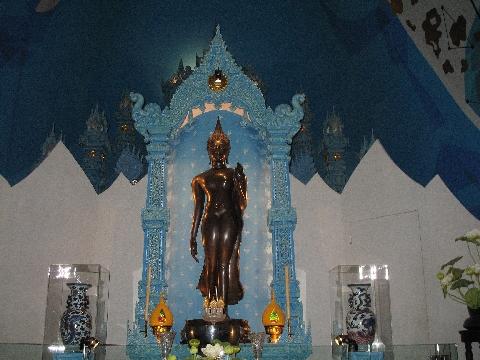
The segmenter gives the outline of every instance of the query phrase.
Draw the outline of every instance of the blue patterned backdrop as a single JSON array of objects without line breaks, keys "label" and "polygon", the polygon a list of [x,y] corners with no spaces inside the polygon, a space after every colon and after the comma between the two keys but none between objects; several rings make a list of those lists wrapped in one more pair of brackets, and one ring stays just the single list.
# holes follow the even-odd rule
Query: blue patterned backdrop
[{"label": "blue patterned backdrop", "polygon": [[231,142],[231,152],[229,158],[229,166],[234,167],[238,161],[243,165],[248,179],[248,204],[244,216],[244,227],[241,246],[240,268],[241,281],[245,290],[245,298],[236,305],[229,307],[229,315],[233,318],[242,318],[248,320],[252,329],[258,331],[262,329],[260,314],[269,300],[269,288],[272,278],[272,255],[271,236],[267,227],[267,213],[266,209],[270,208],[270,175],[266,157],[266,150],[257,137],[255,130],[243,124],[241,116],[225,111],[212,111],[201,115],[194,119],[191,125],[186,126],[174,145],[169,169],[168,200],[171,205],[171,220],[167,248],[167,282],[169,286],[169,305],[175,315],[174,329],[178,332],[183,328],[186,319],[201,318],[202,312],[202,297],[196,287],[203,263],[203,249],[201,245],[201,234],[196,238],[199,246],[200,263],[196,263],[190,255],[189,244],[193,204],[191,188],[190,184],[193,177],[209,168],[209,162],[206,146],[207,140],[214,128],[217,116],[221,118],[223,130],[229,135]]}]

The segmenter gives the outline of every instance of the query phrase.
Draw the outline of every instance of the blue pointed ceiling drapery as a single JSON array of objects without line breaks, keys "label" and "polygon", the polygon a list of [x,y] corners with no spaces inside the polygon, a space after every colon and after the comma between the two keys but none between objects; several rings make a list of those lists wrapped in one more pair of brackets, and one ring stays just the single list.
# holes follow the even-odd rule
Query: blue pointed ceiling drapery
[{"label": "blue pointed ceiling drapery", "polygon": [[396,164],[414,180],[425,186],[438,172],[452,193],[479,219],[480,179],[474,169],[480,157],[480,132],[459,108],[392,12],[387,2],[332,1],[306,1],[299,4],[269,0],[259,3],[249,0],[242,3],[211,1],[197,8],[184,1],[145,1],[140,5],[124,0],[113,3],[73,0],[63,1],[51,12],[40,14],[35,12],[35,0],[3,6],[0,15],[0,172],[11,184],[17,183],[32,171],[41,154],[41,147],[53,124],[64,133],[67,146],[78,160],[81,153],[77,142],[91,109],[97,103],[105,110],[111,128],[120,96],[125,90],[141,88],[147,98],[160,103],[162,99],[160,83],[174,72],[181,57],[186,65],[193,65],[195,54],[207,46],[215,23],[222,23],[227,41],[239,64],[252,66],[267,85],[267,102],[274,104],[288,101],[292,90],[307,93],[314,116],[312,123],[313,138],[321,138],[323,119],[334,106],[344,122],[350,150],[358,152],[364,135],[369,136],[372,128]]}]

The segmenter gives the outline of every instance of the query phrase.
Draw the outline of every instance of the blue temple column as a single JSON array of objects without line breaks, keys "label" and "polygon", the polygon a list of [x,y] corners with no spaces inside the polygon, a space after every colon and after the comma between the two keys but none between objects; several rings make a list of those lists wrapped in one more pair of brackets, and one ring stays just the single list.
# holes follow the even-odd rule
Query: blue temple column
[{"label": "blue temple column", "polygon": [[148,314],[152,311],[158,302],[161,294],[167,294],[167,287],[165,261],[166,243],[170,219],[170,214],[167,202],[168,156],[171,149],[169,141],[172,127],[162,122],[160,106],[153,104],[148,104],[143,111],[143,97],[139,94],[131,94],[132,100],[135,104],[132,111],[132,116],[135,121],[135,127],[145,137],[147,144],[148,180],[146,192],[146,204],[142,212],[142,224],[144,232],[143,260],[142,277],[138,285],[138,300],[135,307],[135,321],[134,326],[129,333],[129,344],[136,344],[144,342],[152,343],[156,341],[150,335],[146,338],[140,333],[145,330],[145,308],[146,288],[149,266],[151,270],[150,302]]},{"label": "blue temple column", "polygon": [[290,337],[286,327],[280,341],[285,342],[289,341],[293,342],[304,343],[307,335],[303,318],[303,308],[300,298],[299,284],[296,278],[295,255],[293,232],[297,223],[296,211],[291,205],[289,170],[290,153],[292,136],[300,129],[300,121],[303,116],[303,111],[300,105],[303,100],[303,95],[295,95],[292,101],[294,109],[277,108],[273,116],[273,120],[267,123],[267,135],[268,153],[272,172],[271,181],[271,195],[272,201],[268,216],[269,229],[272,235],[273,273],[273,281],[272,285],[276,295],[277,300],[285,312],[287,308],[285,267],[288,267],[290,295]]},{"label": "blue temple column", "polygon": [[143,319],[148,268],[151,267],[151,277],[150,312],[159,300],[160,293],[167,293],[165,261],[166,241],[170,217],[169,210],[167,206],[167,176],[168,162],[167,158],[170,148],[168,141],[168,134],[161,133],[151,136],[150,142],[147,146],[148,156],[147,155],[148,167],[148,179],[146,199],[146,205],[142,212],[142,223],[144,231],[144,248],[142,278],[140,286],[138,288],[138,302],[136,306],[136,320]]}]

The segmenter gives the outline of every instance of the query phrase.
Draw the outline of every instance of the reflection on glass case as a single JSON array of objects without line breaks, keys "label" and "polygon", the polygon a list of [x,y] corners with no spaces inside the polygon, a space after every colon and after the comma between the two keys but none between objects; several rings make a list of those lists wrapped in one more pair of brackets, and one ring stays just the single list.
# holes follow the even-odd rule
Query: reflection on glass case
[{"label": "reflection on glass case", "polygon": [[335,359],[352,360],[365,358],[365,352],[369,352],[369,358],[382,360],[389,357],[384,352],[386,346],[392,345],[389,278],[390,277],[388,265],[340,265],[330,271],[330,296],[332,320],[331,324],[332,344],[332,352]]},{"label": "reflection on glass case", "polygon": [[48,288],[44,334],[44,349],[42,359],[74,358],[76,352],[81,355],[83,351],[89,351],[99,343],[105,344],[107,336],[108,302],[110,275],[108,270],[97,264],[58,264],[49,266],[48,279]]}]

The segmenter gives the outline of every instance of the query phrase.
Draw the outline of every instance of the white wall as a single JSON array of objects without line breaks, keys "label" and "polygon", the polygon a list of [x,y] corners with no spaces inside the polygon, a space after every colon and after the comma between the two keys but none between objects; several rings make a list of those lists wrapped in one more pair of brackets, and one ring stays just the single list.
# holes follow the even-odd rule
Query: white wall
[{"label": "white wall", "polygon": [[291,176],[292,205],[297,209],[297,225],[294,233],[296,262],[297,273],[306,272],[306,300],[304,299],[304,309],[312,328],[312,339],[315,344],[327,344],[330,340],[330,329],[328,325],[330,320],[330,297],[328,289],[329,279],[329,270],[339,264],[344,263],[344,233],[341,206],[341,196],[331,189],[319,176],[315,176],[306,186]]},{"label": "white wall", "polygon": [[417,206],[421,200],[421,187],[410,179],[392,162],[379,142],[376,142],[353,173],[342,195],[347,247],[347,263],[352,264],[372,263],[373,264],[389,264],[392,282],[390,288],[393,337],[394,343],[406,344],[419,343],[428,343],[428,331],[423,274],[423,266]]},{"label": "white wall", "polygon": [[45,305],[47,290],[47,272],[50,264],[61,263],[87,263],[91,260],[95,233],[101,222],[97,215],[96,196],[85,175],[66,148],[61,143],[41,165],[29,176],[11,189],[2,178],[0,197],[1,218],[0,223],[1,233],[0,290],[0,342],[42,342]]},{"label": "white wall", "polygon": [[121,174],[113,185],[103,193],[98,196],[97,204],[103,225],[98,228],[96,235],[97,243],[94,263],[101,263],[111,271],[108,332],[108,342],[115,344],[123,344],[126,340],[126,328],[128,320],[133,320],[133,313],[136,299],[137,287],[142,262],[143,246],[143,234],[140,215],[141,210],[145,205],[146,177],[134,186]]},{"label": "white wall", "polygon": [[439,177],[435,177],[425,188],[419,185],[406,176],[393,162],[377,140],[350,178],[342,195],[347,259],[348,263],[385,263],[390,265],[391,273],[391,302],[393,342],[397,344],[432,343],[459,342],[458,331],[467,315],[465,306],[443,299],[439,284],[435,276],[442,264],[454,257],[465,253],[465,249],[454,243],[454,238],[473,228],[479,228],[480,222],[469,213],[448,190]]},{"label": "white wall", "polygon": [[439,270],[442,264],[457,256],[463,255],[468,259],[465,247],[460,243],[454,243],[453,239],[463,234],[467,229],[480,228],[480,222],[467,211],[450,192],[439,177],[435,177],[427,186],[424,192],[424,200],[420,212],[421,233],[423,246],[425,279],[428,314],[430,329],[430,342],[444,343],[452,339],[458,339],[458,330],[462,329],[463,322],[467,316],[466,307],[448,300],[444,300],[439,287],[438,282],[434,276]]},{"label": "white wall", "polygon": [[0,326],[0,342],[26,342],[41,343],[43,339],[43,328],[47,292],[48,268],[50,264],[63,263],[99,263],[111,271],[108,334],[110,343],[125,343],[127,320],[132,320],[136,285],[132,275],[141,267],[143,244],[143,233],[141,227],[140,212],[145,202],[145,179],[133,187],[122,174],[110,188],[101,195],[97,195],[83,171],[64,145],[60,143],[37,169],[23,181],[12,188],[0,176],[0,258],[0,324],[16,324],[12,326]]},{"label": "white wall", "polygon": [[330,340],[328,292],[328,270],[339,264],[389,264],[391,272],[391,302],[393,343],[401,344],[459,342],[458,331],[467,315],[465,307],[444,299],[435,276],[443,262],[464,253],[464,249],[452,240],[472,228],[480,228],[480,223],[456,199],[437,176],[425,188],[414,182],[395,165],[377,140],[354,172],[341,195],[336,194],[317,176],[304,186],[292,178],[292,198],[298,214],[298,224],[295,233],[297,267],[307,271],[307,314],[312,324],[314,344],[328,344]]},{"label": "white wall", "polygon": [[[394,343],[456,342],[466,312],[462,306],[444,300],[434,276],[440,265],[462,251],[452,242],[454,237],[480,225],[456,200],[438,177],[424,189],[400,171],[377,142],[366,155],[352,176],[342,195],[335,193],[317,175],[305,186],[291,177],[293,207],[297,207],[298,223],[295,231],[297,271],[306,277],[306,314],[311,323],[314,344],[330,344],[330,312],[328,280],[328,270],[339,264],[368,263],[388,263],[391,267],[392,278],[391,287],[393,334]],[[96,195],[87,178],[66,148],[60,143],[44,162],[26,179],[12,188],[0,176],[0,324],[14,324],[8,327],[0,326],[0,342],[42,342],[48,266],[54,263],[100,263],[111,271],[109,326],[109,343],[125,343],[127,320],[132,319],[138,272],[141,265],[143,242],[140,213],[145,201],[145,179],[133,187],[122,175],[104,194]]]}]

